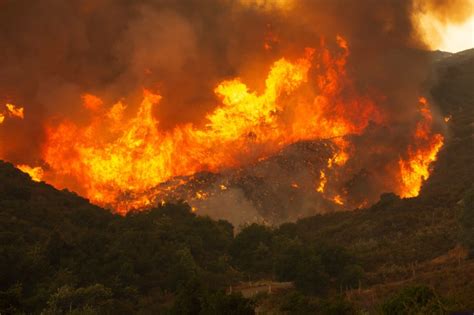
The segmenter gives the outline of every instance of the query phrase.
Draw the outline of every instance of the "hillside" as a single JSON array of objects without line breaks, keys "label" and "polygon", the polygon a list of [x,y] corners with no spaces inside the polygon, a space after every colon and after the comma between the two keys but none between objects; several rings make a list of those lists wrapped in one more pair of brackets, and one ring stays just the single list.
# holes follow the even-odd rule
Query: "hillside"
[{"label": "hillside", "polygon": [[434,74],[431,83],[431,94],[443,116],[449,119],[447,123],[447,141],[445,147],[440,153],[434,172],[429,181],[424,186],[424,197],[432,199],[438,203],[445,204],[452,204],[460,200],[464,191],[473,186],[474,168],[474,91],[472,84],[474,80],[474,48],[440,60],[434,64]]},{"label": "hillside", "polygon": [[64,313],[71,309],[80,312],[118,314],[127,314],[145,309],[150,313],[161,312],[172,296],[182,285],[200,275],[209,280],[211,289],[223,288],[237,277],[226,262],[225,254],[233,236],[232,227],[229,223],[196,216],[186,204],[169,205],[141,213],[131,213],[126,218],[91,205],[87,200],[66,191],[58,191],[46,184],[33,182],[10,164],[0,162],[0,244],[0,310],[1,314],[22,313]]},{"label": "hillside", "polygon": [[[380,194],[391,191],[404,195],[396,186],[387,186],[386,180],[379,180],[386,173],[394,172],[399,180],[399,159],[403,156],[405,148],[398,143],[410,132],[407,127],[388,122],[381,124],[371,122],[362,134],[354,134],[341,138],[301,140],[284,147],[273,154],[245,164],[212,172],[200,172],[187,176],[178,176],[140,193],[125,192],[122,200],[144,199],[149,200],[151,205],[170,200],[185,200],[200,214],[216,219],[224,219],[236,226],[254,222],[276,225],[286,222],[292,222],[304,217],[344,210],[352,210],[373,205],[379,200]],[[433,122],[429,124],[435,133],[443,134],[446,140],[443,149],[438,155],[438,160],[429,180],[423,187],[420,198],[427,198],[441,205],[451,205],[461,199],[463,193],[470,184],[473,165],[472,161],[473,149],[471,144],[472,94],[470,87],[472,76],[472,50],[456,54],[431,52],[432,74],[417,93],[427,97],[433,113]],[[349,143],[348,160],[337,167],[332,167],[332,161],[339,153],[340,149],[335,141],[346,139]],[[386,149],[377,147],[392,146],[399,149],[389,158]],[[409,99],[404,99],[402,103],[409,103],[416,110],[415,98],[412,94]],[[391,159],[393,163],[384,165],[384,159]],[[382,139],[378,145],[372,138]],[[448,191],[446,185],[452,187]],[[392,141],[394,137],[400,140]],[[379,149],[371,151],[372,147]]]},{"label": "hillside", "polygon": [[[474,309],[473,287],[474,265],[474,197],[474,92],[471,86],[474,81],[474,50],[436,58],[432,79],[429,83],[431,94],[443,117],[448,117],[446,145],[440,154],[432,175],[418,198],[402,199],[392,194],[383,194],[379,202],[367,209],[314,216],[276,227],[254,224],[244,227],[236,236],[233,226],[226,221],[196,215],[188,205],[165,203],[156,208],[121,216],[92,205],[86,200],[68,191],[59,191],[44,183],[37,183],[8,163],[0,162],[0,313],[4,314],[160,314],[253,314],[256,309],[277,314],[351,314],[362,312],[391,314],[403,304],[420,313]],[[296,288],[269,295],[263,293],[247,299],[238,294],[225,294],[229,286],[261,279],[292,283]],[[203,178],[218,185],[220,179],[211,174],[205,174],[191,182],[197,185]],[[284,207],[302,208],[296,191],[294,198]],[[284,156],[291,156],[303,148],[299,145],[288,149]],[[247,173],[245,186],[258,185]],[[266,163],[282,164],[282,157],[277,156]],[[308,145],[310,150],[324,151],[326,147]],[[258,164],[250,173],[266,164]],[[277,199],[269,198],[276,204],[282,203]]]},{"label": "hillside", "polygon": [[[432,97],[438,106],[443,117],[449,117],[447,124],[448,139],[436,162],[432,176],[425,184],[419,197],[402,200],[391,194],[381,195],[381,200],[371,208],[355,212],[336,213],[318,216],[300,220],[294,225],[288,223],[286,229],[294,231],[304,240],[325,240],[344,247],[358,257],[366,272],[365,290],[357,290],[347,294],[362,307],[375,310],[377,304],[404,287],[417,284],[423,284],[434,288],[446,296],[455,309],[473,309],[472,296],[473,288],[471,282],[465,279],[472,279],[474,264],[472,260],[464,260],[468,255],[472,257],[474,205],[472,199],[474,188],[474,91],[471,86],[474,81],[474,49],[437,59],[434,65],[433,76],[429,84]],[[467,250],[459,244],[467,245]]]}]

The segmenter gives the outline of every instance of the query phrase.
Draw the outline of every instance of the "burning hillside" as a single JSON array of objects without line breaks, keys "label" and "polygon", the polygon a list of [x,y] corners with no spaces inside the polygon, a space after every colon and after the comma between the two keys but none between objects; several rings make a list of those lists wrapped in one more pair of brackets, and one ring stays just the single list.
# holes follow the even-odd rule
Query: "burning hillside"
[{"label": "burning hillside", "polygon": [[[121,100],[108,108],[98,96],[83,94],[84,108],[91,112],[91,119],[83,125],[67,120],[48,126],[42,159],[48,167],[19,165],[19,168],[31,174],[32,178],[67,187],[69,182],[75,183],[78,190],[94,202],[123,212],[156,204],[157,200],[170,200],[170,191],[176,198],[191,201],[209,199],[209,187],[179,195],[176,189],[182,186],[194,186],[195,180],[182,178],[198,172],[217,172],[239,168],[250,177],[255,168],[244,168],[258,161],[264,161],[288,145],[302,141],[325,140],[332,145],[328,152],[312,152],[313,156],[300,155],[305,158],[321,160],[315,165],[296,168],[286,174],[276,167],[269,167],[257,177],[264,181],[275,181],[279,185],[288,185],[287,190],[301,190],[308,199],[315,193],[341,207],[346,204],[350,207],[364,206],[375,200],[370,196],[347,203],[353,197],[345,186],[353,171],[345,164],[358,157],[350,137],[363,136],[370,122],[375,129],[391,123],[375,97],[357,95],[346,72],[345,65],[349,54],[347,41],[338,36],[339,54],[335,57],[323,46],[318,49],[307,49],[305,56],[292,62],[282,58],[274,63],[265,81],[265,90],[260,94],[253,92],[239,79],[224,81],[214,89],[222,104],[206,116],[206,124],[199,126],[188,124],[179,126],[170,131],[162,131],[153,114],[154,106],[158,106],[162,96],[146,90],[135,117],[124,117],[126,106]],[[426,99],[422,98],[419,121],[407,146],[395,160],[387,160],[382,167],[388,171],[380,181],[387,191],[395,191],[406,198],[418,195],[422,181],[428,178],[430,166],[442,144],[443,136],[431,132],[432,118]],[[377,154],[389,151],[388,144],[374,142],[371,146],[377,146]],[[174,187],[161,184],[177,177],[182,177],[181,184]],[[312,204],[315,212],[319,202]],[[291,159],[297,161],[302,157],[296,156]],[[280,175],[273,179],[273,171]],[[260,192],[257,186],[253,194]]]},{"label": "burning hillside", "polygon": [[[242,2],[209,1],[198,14],[188,9],[199,4],[192,1],[185,7],[161,1],[142,1],[137,5],[108,1],[73,1],[69,4],[51,0],[51,12],[61,14],[47,21],[35,16],[21,25],[37,39],[11,39],[12,44],[4,53],[10,61],[5,66],[4,99],[7,106],[0,113],[0,158],[10,160],[35,180],[45,181],[59,188],[67,188],[87,197],[93,202],[122,213],[177,199],[187,200],[197,211],[214,214],[219,207],[230,208],[229,212],[248,212],[248,216],[278,220],[327,211],[364,207],[376,201],[381,193],[394,192],[403,197],[417,197],[444,142],[442,121],[436,118],[421,86],[426,73],[427,55],[417,49],[427,48],[417,37],[416,27],[411,19],[413,12],[427,9],[416,1],[397,4],[382,0],[363,8],[352,8],[337,2],[323,1]],[[43,31],[34,29],[34,20],[50,30],[62,23],[69,25],[64,33],[58,29],[59,41],[49,46]],[[36,60],[20,48],[44,46]],[[31,73],[24,80],[12,63],[20,67],[28,65]],[[13,11],[21,8],[20,2],[7,1],[0,4]],[[38,2],[26,15],[45,8]],[[95,33],[93,29],[99,22],[107,26]],[[221,13],[229,13],[230,22],[223,21]],[[348,13],[356,16],[350,22],[345,19]],[[65,23],[60,16],[75,16]],[[10,102],[25,104],[25,109],[10,104]],[[374,30],[364,29],[369,22]]]}]

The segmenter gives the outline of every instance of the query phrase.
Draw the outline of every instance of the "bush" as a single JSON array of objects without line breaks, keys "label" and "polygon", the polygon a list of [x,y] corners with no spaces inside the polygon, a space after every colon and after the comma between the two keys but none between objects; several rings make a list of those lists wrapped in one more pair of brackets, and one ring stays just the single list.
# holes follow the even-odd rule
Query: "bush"
[{"label": "bush", "polygon": [[424,286],[415,286],[411,287],[405,288],[394,296],[388,299],[382,306],[382,313],[387,315],[410,314],[443,314],[447,311],[444,303],[438,294],[431,288]]}]

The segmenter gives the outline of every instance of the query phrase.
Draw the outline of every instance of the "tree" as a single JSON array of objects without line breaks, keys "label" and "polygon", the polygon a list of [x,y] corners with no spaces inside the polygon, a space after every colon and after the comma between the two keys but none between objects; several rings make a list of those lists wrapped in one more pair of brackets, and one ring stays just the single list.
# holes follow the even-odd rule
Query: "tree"
[{"label": "tree", "polygon": [[311,294],[324,294],[328,288],[330,278],[326,272],[320,256],[313,252],[309,251],[305,253],[305,254],[299,262],[295,267],[297,271],[295,279],[295,284],[297,288],[306,293]]},{"label": "tree", "polygon": [[175,301],[173,306],[171,310],[171,314],[180,315],[197,315],[201,313],[202,306],[203,302],[202,299],[207,295],[206,291],[201,282],[196,279],[192,279],[185,283],[180,286],[177,292]]},{"label": "tree", "polygon": [[200,271],[188,247],[181,249],[176,251],[176,262],[171,272],[174,276],[174,281],[176,287],[185,286],[190,282],[196,281],[199,277]]},{"label": "tree", "polygon": [[112,291],[108,288],[100,284],[96,284],[87,287],[75,288],[68,286],[64,286],[58,289],[56,293],[52,294],[48,302],[48,307],[45,311],[45,313],[57,314],[68,313],[75,311],[87,310],[87,313],[101,312],[101,310],[111,306],[112,300]]},{"label": "tree", "polygon": [[280,311],[285,314],[305,315],[306,314],[316,314],[317,309],[317,305],[311,301],[308,297],[304,295],[300,292],[294,291],[296,292],[291,292],[283,296],[280,301]]},{"label": "tree", "polygon": [[327,273],[332,277],[336,277],[343,271],[345,267],[353,262],[352,256],[343,248],[339,246],[333,246],[323,245],[318,248],[318,252],[319,252],[321,256],[321,260]]},{"label": "tree", "polygon": [[250,300],[245,298],[240,294],[232,293],[234,294],[226,294],[222,291],[218,291],[208,295],[202,306],[201,315],[218,315],[222,314],[231,315],[251,315],[255,314],[254,306],[254,302]]},{"label": "tree", "polygon": [[304,258],[305,253],[305,249],[300,241],[296,239],[288,239],[284,237],[279,237],[275,239],[274,249],[275,247],[274,260],[274,269],[276,277],[280,281],[293,281],[296,279],[298,272],[297,268],[295,268]]},{"label": "tree", "polygon": [[262,225],[252,224],[241,231],[235,238],[231,246],[230,251],[234,265],[241,269],[241,270],[256,274],[267,274],[271,272],[272,268],[271,242],[272,238],[272,230]]}]

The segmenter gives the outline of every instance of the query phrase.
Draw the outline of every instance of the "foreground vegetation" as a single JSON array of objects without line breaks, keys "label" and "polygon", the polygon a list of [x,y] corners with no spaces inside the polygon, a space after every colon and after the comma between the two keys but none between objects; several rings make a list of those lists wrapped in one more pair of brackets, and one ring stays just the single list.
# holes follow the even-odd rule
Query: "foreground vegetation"
[{"label": "foreground vegetation", "polygon": [[[473,250],[474,236],[474,191],[468,190],[460,205],[450,209],[422,203],[416,199],[402,200],[393,195],[384,195],[379,203],[369,209],[355,213],[339,213],[309,218],[275,228],[255,224],[245,227],[235,237],[233,227],[229,223],[195,215],[187,204],[169,204],[144,212],[131,213],[124,217],[109,213],[68,192],[59,192],[44,184],[33,183],[30,179],[7,163],[0,166],[0,227],[0,307],[1,313],[94,314],[164,313],[177,314],[253,314],[256,306],[278,313],[294,313],[351,314],[362,310],[395,314],[408,305],[422,313],[472,308],[472,284],[465,281],[465,277],[474,274],[472,264],[461,253],[455,264],[461,274],[435,273],[436,265],[426,264],[461,243]],[[276,296],[257,296],[250,301],[237,294],[226,294],[224,289],[239,282],[259,279],[294,282],[296,289]],[[385,293],[367,305],[367,290],[401,281],[406,280]],[[432,285],[430,278],[416,278],[416,273],[431,273],[441,283]],[[449,270],[451,262],[449,258],[441,265]],[[451,286],[446,287],[445,276],[450,276]]]},{"label": "foreground vegetation", "polygon": [[273,230],[264,226],[250,225],[234,238],[233,227],[225,221],[216,221],[195,215],[187,204],[169,204],[144,212],[131,213],[125,217],[111,214],[70,193],[56,191],[45,184],[34,183],[10,165],[5,164],[0,167],[1,187],[0,185],[1,229],[0,307],[3,313],[83,313],[129,313],[141,311],[145,313],[210,314],[228,313],[233,310],[240,314],[253,313],[253,302],[236,295],[226,295],[222,289],[245,278],[276,277],[280,280],[294,281],[301,291],[310,294],[325,294],[340,286],[347,287],[356,286],[364,271],[343,248],[329,246],[316,242],[304,243],[295,235],[282,229]]}]

